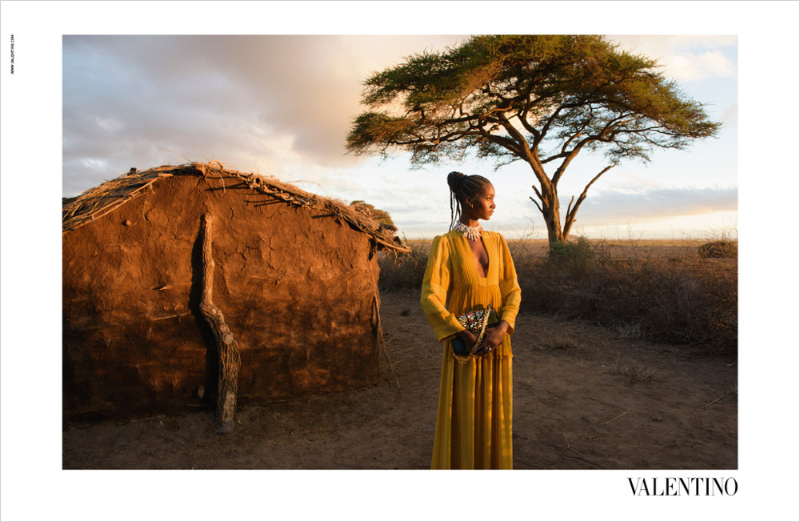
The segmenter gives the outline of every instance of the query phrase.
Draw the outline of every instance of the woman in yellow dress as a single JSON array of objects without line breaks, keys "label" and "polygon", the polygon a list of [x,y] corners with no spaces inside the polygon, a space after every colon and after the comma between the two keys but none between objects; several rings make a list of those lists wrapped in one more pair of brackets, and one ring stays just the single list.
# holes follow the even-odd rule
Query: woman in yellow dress
[{"label": "woman in yellow dress", "polygon": [[[451,231],[433,239],[423,282],[420,303],[439,342],[444,341],[443,358],[432,464],[432,469],[511,469],[513,461],[512,446],[512,354],[510,341],[519,307],[521,293],[512,259],[504,238],[498,233],[482,230],[478,220],[489,220],[495,209],[495,195],[493,185],[484,177],[453,172],[448,175],[451,198]],[[489,324],[498,322],[497,327],[487,328],[484,340],[476,351],[476,355],[464,363],[456,360],[452,350],[452,340],[459,336],[469,348],[477,342],[476,336],[459,323],[457,316],[470,311],[483,309],[492,306]]]}]

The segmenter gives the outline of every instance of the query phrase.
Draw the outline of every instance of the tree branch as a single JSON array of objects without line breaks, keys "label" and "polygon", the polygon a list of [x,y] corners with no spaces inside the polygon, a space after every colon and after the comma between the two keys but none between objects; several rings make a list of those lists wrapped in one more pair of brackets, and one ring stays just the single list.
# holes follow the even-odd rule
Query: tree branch
[{"label": "tree branch", "polygon": [[[613,163],[606,167],[591,180],[586,186],[576,202],[574,207],[570,210],[569,206],[565,218],[563,237],[568,237],[569,232],[575,220],[578,208],[585,199],[587,195],[588,190],[594,182],[609,170],[617,165],[617,163]],[[570,201],[570,206],[572,205],[572,201]]]},{"label": "tree branch", "polygon": [[[573,195],[568,205],[566,213],[566,217],[570,215],[570,209],[574,200],[574,195]],[[566,235],[565,236],[566,238]]]},{"label": "tree branch", "polygon": [[531,197],[528,198],[536,205],[540,212],[540,213],[544,214],[544,212],[542,208],[536,200],[535,200]]},{"label": "tree branch", "polygon": [[538,147],[538,146],[541,141],[545,136],[551,125],[561,111],[564,107],[563,104],[558,107],[548,119],[542,129],[540,136],[534,143],[534,147]]},{"label": "tree branch", "polygon": [[522,157],[531,165],[535,175],[543,186],[548,186],[552,183],[547,177],[542,166],[537,157],[532,151],[528,145],[527,141],[523,135],[511,124],[504,114],[500,114],[498,118],[500,122],[506,130],[515,140],[523,153]]},{"label": "tree branch", "polygon": [[[517,112],[516,116],[526,130],[531,133],[534,137],[534,144],[538,143],[540,140],[540,133],[528,122],[526,117],[527,113],[527,109],[523,112],[522,110]],[[535,144],[533,149],[536,149]]]},{"label": "tree branch", "polygon": [[[622,114],[608,121],[602,130],[597,134],[588,136],[576,144],[572,150],[564,156],[564,160],[553,175],[553,184],[557,184],[568,166],[571,162],[578,154],[583,147],[589,143],[596,141],[611,141],[614,135],[621,131],[614,131],[609,138],[603,137],[613,126],[626,123],[622,118],[626,118],[627,114]],[[562,154],[547,159],[554,159],[558,156],[563,156],[563,151]],[[576,134],[570,141],[576,137]],[[627,121],[635,121],[635,119]]]},{"label": "tree branch", "polygon": [[521,158],[524,159],[524,151],[520,149],[515,141],[493,134],[482,127],[476,127],[480,134],[482,136],[486,138],[490,141],[499,145],[505,148]]},{"label": "tree branch", "polygon": [[534,190],[536,195],[539,199],[541,201],[544,203],[544,199],[542,195],[536,187],[535,185],[532,185],[533,190]]},{"label": "tree branch", "polygon": [[[545,200],[540,192],[535,185],[532,185],[532,189],[533,189],[536,195],[542,203],[542,204],[546,206],[546,204]],[[534,202],[541,213],[544,214],[544,211],[537,201],[530,197],[530,199]]]}]

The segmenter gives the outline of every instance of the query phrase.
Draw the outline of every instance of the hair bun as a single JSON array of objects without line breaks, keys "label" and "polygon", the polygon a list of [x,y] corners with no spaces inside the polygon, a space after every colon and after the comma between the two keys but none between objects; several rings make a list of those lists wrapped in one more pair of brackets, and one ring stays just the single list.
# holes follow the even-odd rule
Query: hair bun
[{"label": "hair bun", "polygon": [[447,180],[448,186],[450,187],[451,191],[455,193],[458,187],[461,183],[467,176],[465,174],[455,171],[448,173]]}]

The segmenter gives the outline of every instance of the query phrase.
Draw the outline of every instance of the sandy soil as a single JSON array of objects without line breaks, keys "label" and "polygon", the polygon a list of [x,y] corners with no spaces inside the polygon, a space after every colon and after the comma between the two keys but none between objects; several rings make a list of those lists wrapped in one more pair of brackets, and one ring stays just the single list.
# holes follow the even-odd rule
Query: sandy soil
[{"label": "sandy soil", "polygon": [[[685,346],[673,346],[620,337],[620,333],[587,323],[525,313],[518,317],[514,338],[514,467],[520,469],[737,469],[737,363],[735,358],[703,355]],[[364,390],[262,406],[246,405],[240,409],[234,434],[217,435],[212,411],[195,412],[175,417],[161,417],[121,424],[71,425],[63,427],[63,468],[70,469],[424,469],[430,466],[442,351],[418,305],[417,294],[383,294],[381,315],[387,344],[387,357],[383,357],[381,384]]]}]

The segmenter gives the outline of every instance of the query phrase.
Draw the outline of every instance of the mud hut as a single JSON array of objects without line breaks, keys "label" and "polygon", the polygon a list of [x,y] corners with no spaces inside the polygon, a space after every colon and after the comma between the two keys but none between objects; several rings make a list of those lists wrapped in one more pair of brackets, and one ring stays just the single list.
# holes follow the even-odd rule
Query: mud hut
[{"label": "mud hut", "polygon": [[[227,169],[218,163],[193,163],[128,173],[63,202],[63,402],[65,419],[132,418],[185,411],[216,404],[222,421],[229,420],[236,403],[266,402],[368,387],[377,381],[382,340],[379,311],[377,249],[407,251],[391,227],[381,226],[366,213],[341,202],[311,194],[273,178]],[[234,398],[224,419],[225,396]]]}]

